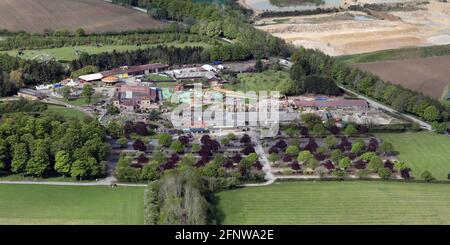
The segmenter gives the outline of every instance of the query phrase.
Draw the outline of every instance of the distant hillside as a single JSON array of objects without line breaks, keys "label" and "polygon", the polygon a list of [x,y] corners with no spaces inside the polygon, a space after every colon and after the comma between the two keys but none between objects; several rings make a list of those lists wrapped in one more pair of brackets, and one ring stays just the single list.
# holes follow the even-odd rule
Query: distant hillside
[{"label": "distant hillside", "polygon": [[42,32],[46,29],[56,30],[67,29],[72,31],[80,27],[91,33],[96,32],[119,31],[156,28],[164,26],[164,23],[151,18],[144,13],[124,7],[108,3],[102,0],[0,0],[0,29],[6,29],[12,31]]}]

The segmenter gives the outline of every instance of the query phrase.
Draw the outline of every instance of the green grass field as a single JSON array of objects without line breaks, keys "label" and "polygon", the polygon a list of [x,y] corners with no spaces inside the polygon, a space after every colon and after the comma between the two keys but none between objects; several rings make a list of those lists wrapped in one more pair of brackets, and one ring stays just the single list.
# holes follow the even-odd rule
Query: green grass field
[{"label": "green grass field", "polygon": [[450,224],[450,184],[442,184],[411,183],[370,181],[313,182],[284,182],[262,187],[250,187],[217,193],[218,203],[217,207],[223,218],[222,224]]},{"label": "green grass field", "polygon": [[284,71],[267,70],[261,73],[243,73],[238,75],[240,82],[236,84],[229,84],[225,85],[225,89],[237,91],[243,91],[245,92],[250,91],[256,91],[254,92],[262,91],[268,91],[268,92],[276,90],[280,91],[279,86],[282,86],[282,84],[291,80],[288,73]]},{"label": "green grass field", "polygon": [[412,173],[415,178],[419,179],[422,172],[426,170],[430,171],[435,178],[441,180],[445,180],[450,172],[450,137],[429,132],[421,132],[417,133],[385,134],[378,134],[377,136],[393,144],[395,150],[399,152],[399,158],[407,163],[412,169]]},{"label": "green grass field", "polygon": [[388,60],[410,59],[413,58],[422,58],[426,57],[437,56],[450,55],[450,45],[437,45],[439,46],[422,47],[410,48],[406,48],[390,50],[385,50],[367,53],[340,56],[335,58],[339,61],[342,61],[349,64],[363,63],[379,61]]},{"label": "green grass field", "polygon": [[46,112],[55,113],[61,115],[66,118],[75,118],[82,119],[88,116],[82,112],[75,109],[69,108],[64,107],[55,105],[48,105]]},{"label": "green grass field", "polygon": [[94,187],[62,186],[34,185],[12,185],[2,184],[0,187],[0,224],[143,224],[143,192],[144,188],[134,187],[119,187],[115,188],[98,186]]},{"label": "green grass field", "polygon": [[[85,52],[91,54],[95,54],[105,52],[112,52],[114,49],[118,52],[128,51],[147,48],[157,46],[157,44],[153,44],[149,45],[143,45],[139,46],[133,45],[105,45],[100,47],[92,46],[87,46],[67,47],[47,49],[33,50],[24,50],[22,57],[26,59],[35,59],[43,55],[46,56],[50,56],[58,60],[63,61],[69,61],[79,58],[75,50],[75,49],[81,52]],[[169,46],[183,47],[188,46],[200,46],[204,47],[209,45],[204,43],[198,42],[189,42],[183,43],[173,42],[171,43],[167,43],[164,45]],[[16,56],[18,53],[17,49],[10,51],[0,51],[0,53],[6,53],[12,56]]]}]

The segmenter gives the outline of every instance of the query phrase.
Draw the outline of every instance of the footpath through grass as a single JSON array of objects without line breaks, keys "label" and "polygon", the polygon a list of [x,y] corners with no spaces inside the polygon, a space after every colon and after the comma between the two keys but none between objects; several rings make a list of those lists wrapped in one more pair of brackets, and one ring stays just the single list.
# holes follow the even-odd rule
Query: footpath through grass
[{"label": "footpath through grass", "polygon": [[337,60],[350,64],[365,63],[378,61],[391,60],[409,59],[416,58],[422,58],[434,56],[439,56],[450,55],[450,45],[438,45],[438,46],[407,48],[389,50],[385,50],[367,53],[357,54],[351,55],[347,55],[336,57]]},{"label": "footpath through grass", "polygon": [[399,152],[399,158],[407,163],[408,166],[412,168],[412,174],[417,179],[421,179],[420,176],[422,172],[426,170],[430,171],[435,178],[439,180],[446,180],[449,173],[450,175],[450,137],[430,132],[420,132],[416,133],[412,132],[412,133],[379,134],[377,136],[393,144],[394,150]]},{"label": "footpath through grass", "polygon": [[218,209],[222,214],[222,224],[450,224],[450,184],[435,184],[371,181],[323,182],[296,181],[298,182],[277,182],[269,186],[259,187],[250,187],[218,193]]},{"label": "footpath through grass", "polygon": [[144,188],[138,187],[121,187],[113,188],[106,186],[95,186],[91,187],[77,186],[24,185],[18,185],[0,184],[0,224],[143,224],[143,194]]}]

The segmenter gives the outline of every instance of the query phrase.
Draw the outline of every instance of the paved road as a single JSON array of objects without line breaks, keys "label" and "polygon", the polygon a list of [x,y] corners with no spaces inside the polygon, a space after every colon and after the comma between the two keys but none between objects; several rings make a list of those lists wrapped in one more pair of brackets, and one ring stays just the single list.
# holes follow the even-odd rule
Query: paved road
[{"label": "paved road", "polygon": [[[271,166],[266,154],[261,144],[261,141],[259,137],[258,133],[254,132],[255,131],[250,131],[249,134],[252,140],[252,142],[256,143],[255,147],[255,151],[259,157],[259,162],[263,165],[263,169],[262,169],[265,173],[265,180],[268,182],[260,184],[261,185],[265,185],[273,183],[276,179],[272,172]],[[254,185],[259,185],[257,184],[256,184]]]},{"label": "paved road", "polygon": [[428,130],[432,130],[432,126],[430,124],[410,115],[403,113],[400,112],[396,110],[378,102],[365,96],[359,94],[340,85],[338,85],[339,87],[345,91],[355,95],[359,98],[366,100],[370,105],[372,107],[377,109],[381,109],[395,114],[399,114],[415,122],[419,123],[422,128]]}]

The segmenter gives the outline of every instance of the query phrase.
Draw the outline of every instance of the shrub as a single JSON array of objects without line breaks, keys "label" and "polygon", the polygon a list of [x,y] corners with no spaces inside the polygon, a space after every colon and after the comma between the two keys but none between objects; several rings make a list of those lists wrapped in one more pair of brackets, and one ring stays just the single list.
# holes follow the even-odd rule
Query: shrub
[{"label": "shrub", "polygon": [[435,179],[429,171],[426,170],[421,174],[421,178],[425,180],[427,182],[431,182],[431,181],[435,180]]},{"label": "shrub", "polygon": [[350,166],[351,161],[350,158],[346,157],[342,158],[339,162],[339,168],[343,169],[345,170],[349,168]]},{"label": "shrub", "polygon": [[390,178],[391,174],[391,170],[387,168],[381,168],[378,170],[378,174],[382,179],[386,179]]},{"label": "shrub", "polygon": [[278,161],[280,160],[280,156],[278,154],[274,153],[273,153],[269,155],[268,160],[273,163]]},{"label": "shrub", "polygon": [[360,157],[360,159],[365,161],[368,162],[374,157],[377,157],[377,154],[373,152],[367,152],[363,154]]},{"label": "shrub", "polygon": [[301,162],[304,162],[312,158],[313,158],[313,156],[310,151],[301,151],[298,155],[297,160]]},{"label": "shrub", "polygon": [[359,140],[355,142],[354,142],[351,149],[351,152],[360,155],[358,154],[362,154],[365,150],[365,144],[363,140]]},{"label": "shrub", "polygon": [[315,170],[314,170],[316,174],[317,174],[321,177],[319,178],[322,178],[328,174],[329,172],[329,170],[323,166],[317,166],[319,167],[315,168]]},{"label": "shrub", "polygon": [[336,163],[340,161],[339,160],[343,158],[344,156],[342,152],[340,151],[342,150],[336,149],[331,152],[331,156],[330,157],[332,161]]},{"label": "shrub", "polygon": [[117,141],[117,143],[121,148],[125,148],[126,147],[128,142],[126,138],[122,137],[123,138],[119,138]]},{"label": "shrub", "polygon": [[384,165],[382,159],[380,157],[376,156],[377,157],[373,157],[370,161],[368,165],[369,170],[374,172],[378,172],[379,169],[384,167]]},{"label": "shrub", "polygon": [[299,149],[296,145],[293,145],[289,146],[286,150],[286,154],[287,154],[291,156],[295,156],[299,155]]},{"label": "shrub", "polygon": [[358,132],[358,131],[355,127],[354,125],[350,124],[344,129],[344,134],[348,136],[352,136],[357,134]]},{"label": "shrub", "polygon": [[360,169],[362,170],[358,170],[356,173],[357,176],[361,179],[367,178],[367,177],[369,173],[369,171],[365,169]]}]

